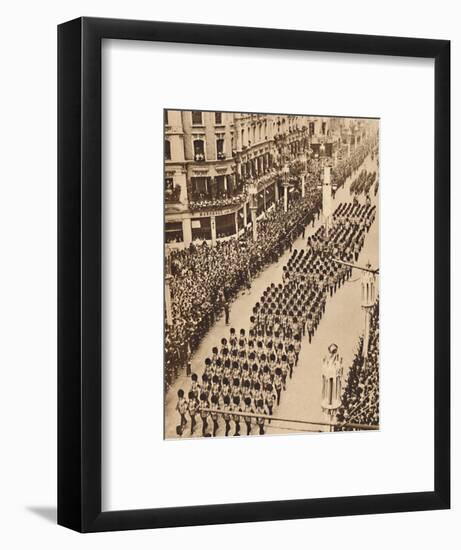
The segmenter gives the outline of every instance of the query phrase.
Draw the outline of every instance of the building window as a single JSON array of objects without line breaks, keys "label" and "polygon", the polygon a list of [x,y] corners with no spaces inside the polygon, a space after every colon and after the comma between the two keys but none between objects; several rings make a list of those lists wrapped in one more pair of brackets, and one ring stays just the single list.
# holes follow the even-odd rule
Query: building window
[{"label": "building window", "polygon": [[216,222],[216,235],[218,238],[227,237],[236,234],[236,220],[235,213],[225,214],[227,215],[216,216],[215,220]]},{"label": "building window", "polygon": [[219,160],[223,160],[225,158],[224,149],[224,139],[217,139],[216,142],[217,159]]},{"label": "building window", "polygon": [[199,139],[198,140],[194,140],[193,145],[194,143],[194,160],[197,161],[204,161],[205,159],[205,154],[204,141]]},{"label": "building window", "polygon": [[165,222],[165,243],[179,242],[183,242],[183,227],[182,222]]},{"label": "building window", "polygon": [[309,122],[309,135],[314,135],[315,130],[315,126],[314,122]]},{"label": "building window", "polygon": [[164,123],[165,125],[169,125],[169,121],[168,110],[164,110]]},{"label": "building window", "polygon": [[180,202],[181,188],[179,184],[174,184],[173,178],[168,177],[164,179],[165,190],[164,194],[165,202],[169,203],[173,202],[175,203]]},{"label": "building window", "polygon": [[325,134],[326,132],[326,122],[322,122],[322,134]]},{"label": "building window", "polygon": [[191,177],[191,193],[189,197],[190,200],[195,201],[199,200],[210,199],[211,195],[209,191],[208,181],[206,177]]},{"label": "building window", "polygon": [[173,178],[165,178],[165,191],[172,191],[173,189]]},{"label": "building window", "polygon": [[165,140],[164,150],[165,152],[165,160],[171,160],[171,145],[169,140]]},{"label": "building window", "polygon": [[198,240],[211,240],[211,221],[209,217],[207,218],[192,218],[191,223],[192,239],[193,241]]},{"label": "building window", "polygon": [[222,113],[220,112],[215,112],[215,124],[221,125],[222,123]]},{"label": "building window", "polygon": [[202,112],[200,111],[192,111],[192,125],[201,125],[203,124],[202,117]]}]

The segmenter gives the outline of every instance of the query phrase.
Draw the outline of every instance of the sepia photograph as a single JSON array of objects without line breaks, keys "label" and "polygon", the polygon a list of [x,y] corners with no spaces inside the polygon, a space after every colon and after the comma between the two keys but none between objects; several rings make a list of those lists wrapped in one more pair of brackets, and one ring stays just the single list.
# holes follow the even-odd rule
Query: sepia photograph
[{"label": "sepia photograph", "polygon": [[318,115],[248,113],[164,109],[164,439],[278,435],[371,430],[379,430],[379,119]]}]

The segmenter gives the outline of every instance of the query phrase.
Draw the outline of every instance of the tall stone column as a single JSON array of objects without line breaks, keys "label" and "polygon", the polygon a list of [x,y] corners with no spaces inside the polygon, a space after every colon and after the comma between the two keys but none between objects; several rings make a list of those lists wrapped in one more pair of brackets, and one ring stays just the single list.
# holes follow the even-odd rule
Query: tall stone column
[{"label": "tall stone column", "polygon": [[284,182],[283,186],[284,190],[284,211],[286,214],[288,207],[288,186],[287,182]]},{"label": "tall stone column", "polygon": [[325,224],[326,234],[327,238],[330,228],[332,209],[331,178],[330,167],[325,164],[324,167],[323,181],[322,192],[322,210],[324,222]]},{"label": "tall stone column", "polygon": [[303,199],[305,196],[305,182],[306,176],[304,173],[301,177],[301,195]]},{"label": "tall stone column", "polygon": [[188,247],[192,241],[192,236],[191,219],[189,218],[184,218],[182,221],[184,247]]},{"label": "tall stone column", "polygon": [[216,237],[217,239],[216,232],[216,220],[215,216],[211,216],[210,218],[211,234],[211,243],[212,247],[215,247],[216,245]]},{"label": "tall stone column", "polygon": [[274,184],[275,198],[275,202],[278,203],[280,199],[279,195],[279,191],[278,182],[277,179]]}]

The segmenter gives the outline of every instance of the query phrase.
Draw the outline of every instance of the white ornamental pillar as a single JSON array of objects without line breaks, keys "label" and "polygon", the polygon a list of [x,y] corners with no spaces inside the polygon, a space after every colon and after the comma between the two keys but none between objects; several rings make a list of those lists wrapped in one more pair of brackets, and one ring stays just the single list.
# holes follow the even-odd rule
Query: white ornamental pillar
[{"label": "white ornamental pillar", "polygon": [[184,218],[182,221],[183,233],[183,237],[184,247],[188,247],[192,241],[192,233],[191,222],[191,218]]},{"label": "white ornamental pillar", "polygon": [[211,216],[210,218],[211,234],[211,243],[212,247],[215,247],[216,245],[216,221],[215,216]]},{"label": "white ornamental pillar", "polygon": [[[337,409],[341,406],[342,386],[343,366],[342,364],[343,360],[338,351],[338,346],[332,343],[328,348],[328,352],[322,363],[322,395],[321,406],[327,423],[332,424],[336,423],[336,417]],[[329,431],[334,431],[331,425]]]},{"label": "white ornamental pillar", "polygon": [[301,177],[301,195],[303,199],[305,196],[305,180],[306,176],[304,173]]},{"label": "white ornamental pillar", "polygon": [[322,211],[325,225],[326,235],[328,237],[330,227],[332,211],[332,205],[331,182],[331,168],[325,164],[324,167],[323,181],[322,192]]},{"label": "white ornamental pillar", "polygon": [[[370,328],[371,312],[376,302],[376,275],[369,271],[363,271],[361,283],[361,290],[362,306],[365,316],[365,320],[363,344],[362,355],[366,361],[368,355],[369,342],[370,332]],[[371,267],[370,263],[366,263],[369,270]]]}]

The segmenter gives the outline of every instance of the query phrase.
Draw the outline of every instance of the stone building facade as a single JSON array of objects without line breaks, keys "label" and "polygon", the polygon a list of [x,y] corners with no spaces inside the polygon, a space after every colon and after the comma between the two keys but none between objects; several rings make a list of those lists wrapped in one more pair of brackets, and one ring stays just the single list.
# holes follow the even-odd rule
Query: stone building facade
[{"label": "stone building facade", "polygon": [[219,239],[227,239],[239,234],[252,223],[250,211],[250,200],[257,204],[257,215],[260,216],[282,198],[286,185],[287,166],[297,163],[301,166],[307,166],[307,158],[318,156],[320,145],[324,144],[327,156],[336,159],[345,154],[350,154],[351,144],[361,132],[355,127],[348,127],[342,119],[322,117],[201,111],[164,110],[164,144],[165,241],[170,246],[187,247],[191,242],[207,240],[213,247]]}]

